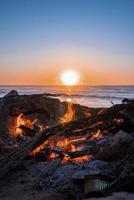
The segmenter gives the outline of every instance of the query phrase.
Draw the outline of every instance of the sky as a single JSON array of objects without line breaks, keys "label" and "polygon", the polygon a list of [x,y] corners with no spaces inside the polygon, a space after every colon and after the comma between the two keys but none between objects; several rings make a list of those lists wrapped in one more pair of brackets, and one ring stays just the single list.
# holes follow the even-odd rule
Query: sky
[{"label": "sky", "polygon": [[60,84],[59,79],[61,73],[68,69],[72,69],[78,72],[81,77],[79,85],[130,85],[134,84],[134,0],[0,0],[0,85],[55,85]]}]

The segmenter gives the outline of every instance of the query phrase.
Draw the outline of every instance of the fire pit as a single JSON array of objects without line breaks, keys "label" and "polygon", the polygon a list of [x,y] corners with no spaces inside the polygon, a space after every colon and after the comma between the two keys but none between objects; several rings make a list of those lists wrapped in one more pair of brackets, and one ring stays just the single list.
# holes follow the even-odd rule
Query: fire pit
[{"label": "fire pit", "polygon": [[[0,104],[0,126],[1,148],[0,177],[4,176],[11,170],[23,165],[22,162],[25,163],[26,171],[27,173],[31,173],[33,167],[33,174],[37,179],[37,184],[42,190],[49,191],[54,191],[66,194],[67,199],[71,198],[67,195],[73,194],[74,199],[81,199],[85,197],[83,193],[83,188],[85,188],[85,195],[90,196],[101,196],[104,189],[115,191],[118,184],[121,189],[126,187],[123,185],[127,183],[127,189],[130,182],[130,178],[128,178],[127,182],[121,182],[121,177],[133,173],[133,155],[134,149],[133,138],[134,140],[133,131],[134,131],[133,116],[134,104],[126,104],[114,105],[113,107],[104,109],[100,108],[89,108],[78,105],[71,102],[60,102],[58,99],[50,98],[43,94],[44,95],[19,95],[7,96],[1,99]],[[73,179],[81,181],[79,175],[80,174],[90,174],[90,176],[85,176],[82,180],[82,185],[79,187]],[[115,182],[111,183],[107,177],[112,177]],[[35,163],[30,165],[29,165],[27,161]],[[128,174],[127,169],[131,169]],[[98,175],[93,175],[94,171]],[[122,112],[125,108],[126,112]],[[43,166],[40,170],[40,165]],[[127,130],[128,125],[130,125]]]}]

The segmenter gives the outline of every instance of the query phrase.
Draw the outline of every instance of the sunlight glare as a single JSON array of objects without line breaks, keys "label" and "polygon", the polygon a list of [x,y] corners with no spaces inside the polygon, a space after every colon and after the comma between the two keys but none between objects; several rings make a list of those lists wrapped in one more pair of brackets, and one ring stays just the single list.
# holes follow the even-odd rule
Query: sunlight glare
[{"label": "sunlight glare", "polygon": [[65,71],[60,75],[60,79],[63,85],[73,86],[78,84],[80,80],[80,75],[78,74],[79,73],[73,70],[67,70],[69,71]]}]

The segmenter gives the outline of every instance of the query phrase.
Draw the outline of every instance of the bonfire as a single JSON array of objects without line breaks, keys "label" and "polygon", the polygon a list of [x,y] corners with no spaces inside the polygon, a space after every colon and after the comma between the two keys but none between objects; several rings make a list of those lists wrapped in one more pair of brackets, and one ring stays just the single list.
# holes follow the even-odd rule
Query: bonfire
[{"label": "bonfire", "polygon": [[[128,188],[133,190],[133,158],[134,146],[133,142],[134,134],[132,134],[134,130],[134,117],[133,119],[134,102],[118,104],[106,109],[100,108],[89,108],[75,104],[74,105],[70,99],[65,102],[60,102],[58,99],[50,98],[44,94],[39,95],[18,95],[3,97],[2,101],[6,103],[6,107],[1,107],[0,117],[1,119],[1,141],[3,141],[1,148],[0,177],[2,178],[18,166],[20,168],[25,165],[27,172],[30,168],[30,173],[33,173],[36,178],[36,184],[40,187],[41,191],[57,192],[61,195],[65,194],[64,198],[67,199],[72,195],[71,199],[79,199],[98,195],[99,196],[104,196],[114,191],[128,191]],[[42,164],[39,174],[35,174],[39,164]],[[28,161],[34,161],[34,165],[28,164]],[[4,121],[3,118],[3,110],[4,112]]]}]

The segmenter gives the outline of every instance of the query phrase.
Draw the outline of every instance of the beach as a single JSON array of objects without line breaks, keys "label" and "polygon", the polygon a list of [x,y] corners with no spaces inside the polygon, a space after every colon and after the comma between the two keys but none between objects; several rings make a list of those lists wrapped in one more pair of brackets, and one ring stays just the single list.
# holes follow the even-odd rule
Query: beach
[{"label": "beach", "polygon": [[[88,107],[83,105],[75,104],[71,101],[62,102],[57,98],[55,94],[46,93],[38,94],[27,94],[20,95],[17,91],[13,90],[0,99],[0,153],[1,157],[0,168],[0,178],[1,176],[0,186],[1,190],[0,197],[3,200],[12,199],[10,200],[26,199],[41,199],[48,198],[53,200],[58,199],[66,199],[79,200],[90,197],[102,196],[113,195],[113,192],[118,192],[120,191],[129,192],[133,191],[133,178],[134,126],[134,100],[126,98],[119,104],[112,105],[111,107]],[[128,193],[118,193],[117,195],[124,195],[127,199]],[[90,186],[94,181],[93,187]]]},{"label": "beach", "polygon": [[85,106],[92,107],[108,107],[112,106],[111,100],[114,104],[122,103],[120,102],[125,98],[134,98],[134,87],[133,85],[131,86],[78,86],[74,87],[60,86],[0,86],[0,97],[6,95],[9,91],[13,90],[17,90],[19,94],[37,94],[46,93],[55,94],[55,97],[59,98],[61,101],[65,101],[68,97],[72,99],[73,103],[77,103]]}]

